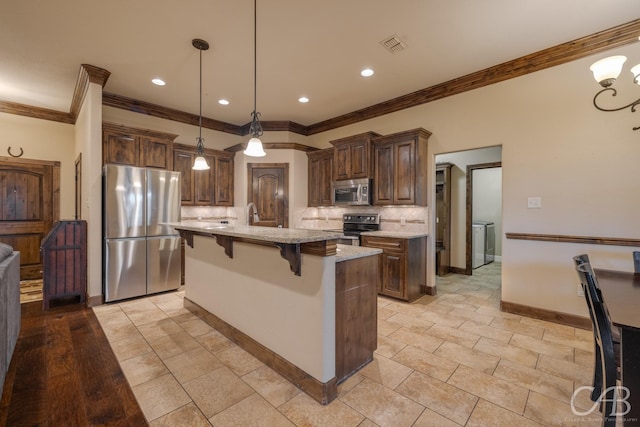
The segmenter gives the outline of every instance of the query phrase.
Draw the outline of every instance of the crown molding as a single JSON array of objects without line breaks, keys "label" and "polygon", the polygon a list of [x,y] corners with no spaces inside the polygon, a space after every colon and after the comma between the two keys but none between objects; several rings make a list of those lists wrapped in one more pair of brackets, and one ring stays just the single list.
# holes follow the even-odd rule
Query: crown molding
[{"label": "crown molding", "polygon": [[79,114],[90,83],[94,83],[99,84],[104,87],[111,73],[104,69],[87,64],[81,64],[74,92],[70,109],[70,114],[75,123]]},{"label": "crown molding", "polygon": [[[566,63],[615,48],[637,42],[640,31],[640,18],[627,23],[587,36],[564,43],[491,67],[380,103],[307,126],[288,121],[261,122],[264,130],[271,131],[286,131],[307,136],[338,128],[420,105]],[[82,64],[75,90],[70,113],[62,112],[5,101],[0,101],[0,112],[74,124],[86,90],[86,80],[104,85],[110,74],[108,71],[86,64]],[[197,126],[199,116],[189,113],[110,93],[103,92],[103,105]],[[248,134],[249,124],[236,125],[204,117],[201,125],[206,128],[235,135],[243,136]]]},{"label": "crown molding", "polygon": [[[297,150],[305,152],[310,152],[318,150],[317,148],[298,143],[282,142],[263,142],[262,144],[264,149],[286,149]],[[226,148],[225,147],[224,151],[234,153],[242,151],[246,148],[246,143],[240,143]]]},{"label": "crown molding", "polygon": [[[192,125],[199,126],[199,116],[197,115],[135,99],[107,92],[103,92],[103,105],[161,118]],[[235,135],[243,135],[241,126],[231,124],[213,119],[202,117],[202,127]]]},{"label": "crown molding", "polygon": [[6,101],[0,101],[0,112],[34,118],[58,122],[70,124],[75,124],[75,118],[69,113],[38,107]]}]

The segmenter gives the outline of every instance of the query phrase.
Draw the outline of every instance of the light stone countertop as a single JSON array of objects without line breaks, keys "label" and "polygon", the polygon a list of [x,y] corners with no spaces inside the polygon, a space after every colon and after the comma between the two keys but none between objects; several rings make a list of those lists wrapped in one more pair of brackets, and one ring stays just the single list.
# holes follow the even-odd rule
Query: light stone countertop
[{"label": "light stone countertop", "polygon": [[359,246],[346,245],[338,244],[337,247],[336,263],[348,260],[360,258],[374,255],[382,253],[382,249],[365,247]]},{"label": "light stone countertop", "polygon": [[257,226],[235,225],[222,224],[217,222],[187,220],[166,224],[176,228],[200,233],[213,234],[257,240],[277,243],[294,244],[338,239],[342,236],[342,232],[330,232],[318,230],[287,228],[261,227]]},{"label": "light stone countertop", "polygon": [[410,239],[428,236],[428,232],[408,231],[399,231],[392,230],[388,231],[372,231],[362,232],[361,235],[383,237],[409,239]]}]

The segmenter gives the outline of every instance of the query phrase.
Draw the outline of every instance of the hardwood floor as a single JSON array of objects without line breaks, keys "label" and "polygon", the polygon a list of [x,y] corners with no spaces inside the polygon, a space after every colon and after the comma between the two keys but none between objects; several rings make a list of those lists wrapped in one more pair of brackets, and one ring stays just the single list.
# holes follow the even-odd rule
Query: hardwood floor
[{"label": "hardwood floor", "polygon": [[21,331],[5,382],[3,393],[0,402],[0,426],[94,426],[143,426],[147,424],[143,414],[93,311],[80,304],[55,307],[44,313],[41,301],[22,304]]}]

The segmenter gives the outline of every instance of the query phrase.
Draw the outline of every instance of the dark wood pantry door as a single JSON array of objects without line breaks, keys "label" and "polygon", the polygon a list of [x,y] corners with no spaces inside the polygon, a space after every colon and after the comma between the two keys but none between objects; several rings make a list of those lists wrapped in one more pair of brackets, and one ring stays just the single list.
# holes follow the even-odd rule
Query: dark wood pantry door
[{"label": "dark wood pantry door", "polygon": [[248,166],[248,199],[247,203],[253,202],[257,207],[260,221],[256,222],[250,221],[252,225],[272,227],[282,226],[284,228],[288,228],[288,164],[249,163]]},{"label": "dark wood pantry door", "polygon": [[0,242],[11,245],[15,250],[20,252],[20,280],[42,278],[42,262],[40,250],[41,242],[59,217],[60,163],[25,159],[17,159],[5,157],[0,157]]}]

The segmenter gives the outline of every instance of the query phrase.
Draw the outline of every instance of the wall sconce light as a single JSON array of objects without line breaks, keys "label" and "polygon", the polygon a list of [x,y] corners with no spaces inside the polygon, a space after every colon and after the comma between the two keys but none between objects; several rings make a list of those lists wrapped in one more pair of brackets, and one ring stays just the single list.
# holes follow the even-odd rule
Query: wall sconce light
[{"label": "wall sconce light", "polygon": [[[627,58],[624,56],[619,55],[602,59],[591,65],[590,69],[593,73],[595,80],[604,88],[594,95],[593,104],[598,110],[608,112],[620,111],[629,108],[632,112],[636,112],[636,106],[640,104],[640,98],[626,105],[616,108],[605,108],[598,104],[598,97],[605,92],[611,92],[611,96],[614,97],[617,95],[617,90],[611,86],[621,73],[623,65]],[[640,63],[630,69],[633,76],[633,83],[640,85]],[[639,130],[640,126],[636,126],[632,130]]]}]

